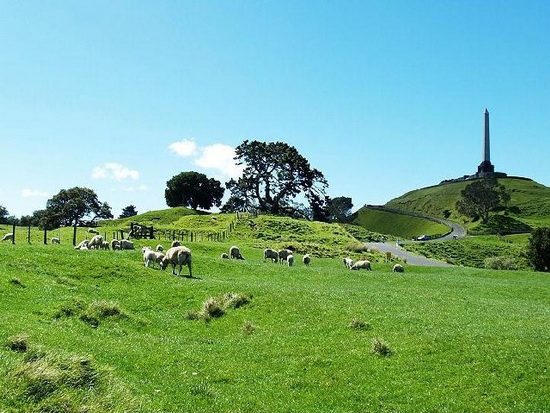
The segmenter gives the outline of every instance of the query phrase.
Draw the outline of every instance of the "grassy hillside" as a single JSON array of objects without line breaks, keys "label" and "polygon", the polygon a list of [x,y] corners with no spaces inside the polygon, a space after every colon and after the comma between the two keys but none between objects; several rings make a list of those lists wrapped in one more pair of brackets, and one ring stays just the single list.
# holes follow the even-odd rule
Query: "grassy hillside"
[{"label": "grassy hillside", "polygon": [[432,236],[442,235],[448,233],[450,229],[443,224],[426,219],[382,210],[366,206],[356,212],[353,216],[351,222],[356,225],[362,226],[370,231],[387,234],[406,239],[410,239],[424,234]]},{"label": "grassy hillside", "polygon": [[[501,223],[501,225],[512,225],[515,220],[533,227],[550,226],[550,188],[530,180],[517,178],[506,178],[497,180],[510,191],[511,197],[506,214],[510,223]],[[455,204],[460,197],[460,192],[471,182],[457,182],[414,190],[388,202],[385,206],[394,209],[417,212],[441,218],[446,218],[458,222],[462,222],[471,227],[475,227],[476,223],[469,222],[465,217],[458,214],[455,208]]]},{"label": "grassy hillside", "polygon": [[[195,279],[174,276],[167,272],[144,268],[139,251],[76,251],[69,245],[0,244],[0,309],[2,316],[0,335],[0,412],[120,412],[131,411],[242,412],[358,412],[363,411],[544,412],[550,404],[550,379],[548,374],[550,326],[548,275],[534,272],[473,270],[459,267],[440,269],[407,266],[405,274],[391,274],[390,264],[376,263],[372,272],[348,272],[338,258],[316,258],[310,266],[287,267],[265,262],[256,244],[267,240],[253,237],[255,229],[249,228],[250,236],[224,243],[192,243]],[[240,245],[246,261],[221,260],[217,257],[233,243]],[[298,226],[286,230],[308,239]],[[158,240],[142,241],[154,245]]]}]

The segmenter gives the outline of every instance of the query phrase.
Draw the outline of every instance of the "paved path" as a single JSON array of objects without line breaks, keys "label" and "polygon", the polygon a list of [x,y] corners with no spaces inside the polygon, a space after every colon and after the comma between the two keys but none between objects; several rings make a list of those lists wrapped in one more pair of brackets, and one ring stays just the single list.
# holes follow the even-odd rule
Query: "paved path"
[{"label": "paved path", "polygon": [[397,247],[392,243],[388,243],[374,242],[372,243],[366,243],[367,247],[371,248],[375,248],[383,253],[390,252],[401,259],[406,259],[407,264],[411,265],[422,266],[435,266],[442,267],[453,266],[445,262],[429,259],[425,257],[414,254]]}]

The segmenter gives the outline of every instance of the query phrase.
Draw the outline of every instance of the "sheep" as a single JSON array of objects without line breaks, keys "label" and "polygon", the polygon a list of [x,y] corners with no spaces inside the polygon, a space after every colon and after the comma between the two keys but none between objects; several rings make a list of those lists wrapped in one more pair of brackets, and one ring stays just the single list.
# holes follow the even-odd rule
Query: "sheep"
[{"label": "sheep", "polygon": [[89,242],[88,244],[88,248],[91,249],[100,249],[102,246],[104,241],[103,236],[99,235],[95,235]]},{"label": "sheep", "polygon": [[279,261],[281,264],[285,261],[287,261],[287,257],[292,254],[292,251],[288,249],[282,249],[278,251]]},{"label": "sheep", "polygon": [[392,271],[395,272],[399,272],[401,273],[405,271],[404,267],[400,264],[395,264],[393,267]]},{"label": "sheep", "polygon": [[[165,270],[168,264],[172,264],[172,274],[180,276],[181,275],[182,267],[183,265],[187,265],[189,269],[189,277],[192,277],[192,260],[191,253],[190,249],[184,246],[178,246],[176,247],[172,247],[168,249],[165,256],[161,262],[161,269]],[[176,265],[179,265],[179,270],[178,274],[175,271]]]},{"label": "sheep", "polygon": [[174,240],[173,242],[172,240],[171,247],[174,247],[181,246],[181,245],[180,241],[176,240]]},{"label": "sheep", "polygon": [[129,240],[125,239],[124,239],[120,241],[120,245],[121,249],[126,250],[134,250],[135,248],[133,242]]},{"label": "sheep", "polygon": [[275,263],[279,260],[279,256],[278,252],[270,248],[268,248],[264,250],[264,262],[266,259],[270,259]]},{"label": "sheep", "polygon": [[103,242],[100,246],[101,249],[105,250],[109,250],[110,248],[110,243],[107,241],[103,241]]},{"label": "sheep", "polygon": [[160,252],[164,251],[164,247],[160,244],[157,245],[155,250],[158,252]]},{"label": "sheep", "polygon": [[232,246],[229,251],[229,255],[231,259],[237,259],[244,260],[244,258],[241,254],[239,248],[236,246]]},{"label": "sheep", "polygon": [[155,263],[159,263],[159,266],[165,256],[163,253],[156,251],[153,250],[149,247],[143,247],[142,250],[144,262],[144,266],[149,267],[151,263],[153,268],[155,267]]},{"label": "sheep", "polygon": [[121,245],[120,241],[116,239],[112,239],[111,242],[111,249],[114,250],[119,250],[121,249]]},{"label": "sheep", "polygon": [[359,260],[349,269],[354,270],[361,270],[359,269],[371,270],[371,265],[370,261],[366,260]]},{"label": "sheep", "polygon": [[6,233],[2,239],[2,241],[6,241],[8,240],[13,241],[13,233],[7,233],[7,235]]},{"label": "sheep", "polygon": [[344,259],[342,260],[344,264],[347,269],[351,269],[354,264],[354,262],[351,258],[347,257],[346,258],[342,258]]},{"label": "sheep", "polygon": [[228,254],[226,253],[222,253],[221,255],[221,259],[228,259],[230,258]]},{"label": "sheep", "polygon": [[294,262],[294,256],[291,254],[289,254],[286,258],[287,263],[289,267],[293,266]]},{"label": "sheep", "polygon": [[88,240],[84,240],[82,241],[74,247],[74,249],[81,250],[87,250],[88,248],[89,241]]},{"label": "sheep", "polygon": [[91,234],[99,235],[98,234],[100,233],[96,230],[91,228],[89,228],[87,232]]},{"label": "sheep", "polygon": [[302,260],[304,264],[304,265],[309,266],[310,262],[311,262],[311,258],[309,254],[305,254],[302,258]]},{"label": "sheep", "polygon": [[60,240],[59,237],[52,237],[51,240],[51,244],[60,244]]}]

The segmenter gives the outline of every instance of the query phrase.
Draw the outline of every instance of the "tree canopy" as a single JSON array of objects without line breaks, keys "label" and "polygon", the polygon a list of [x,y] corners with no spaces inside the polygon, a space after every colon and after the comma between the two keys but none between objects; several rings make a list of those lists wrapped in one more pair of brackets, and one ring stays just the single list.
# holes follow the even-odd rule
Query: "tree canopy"
[{"label": "tree canopy", "polygon": [[9,214],[7,209],[4,206],[0,205],[0,223],[4,224],[5,223],[7,222],[7,218]]},{"label": "tree canopy", "polygon": [[462,198],[457,201],[456,206],[458,212],[473,219],[480,218],[484,224],[488,223],[491,211],[506,203],[510,200],[510,196],[505,187],[493,178],[478,179],[466,186],[461,192]]},{"label": "tree canopy", "polygon": [[48,228],[54,228],[58,226],[69,226],[82,224],[84,218],[88,217],[90,222],[94,222],[97,219],[106,219],[113,218],[110,207],[107,202],[103,203],[99,201],[97,195],[92,189],[81,187],[75,187],[66,190],[64,189],[47,201],[46,210],[42,218],[42,225]]},{"label": "tree canopy", "polygon": [[341,196],[341,197],[332,198],[328,200],[327,207],[328,217],[330,221],[337,222],[345,222],[347,218],[349,218],[351,214],[351,210],[353,207],[352,198],[348,197]]},{"label": "tree canopy", "polygon": [[133,205],[129,205],[125,207],[124,207],[122,211],[122,212],[118,218],[120,219],[122,218],[126,218],[137,215],[138,213],[135,206]]},{"label": "tree canopy", "polygon": [[201,173],[191,171],[189,172],[183,172],[171,178],[167,183],[167,187],[165,190],[165,198],[166,202],[169,207],[176,207],[180,206],[189,207],[195,210],[199,208],[209,210],[214,206],[220,206],[225,191],[220,182]]},{"label": "tree canopy", "polygon": [[542,271],[546,272],[550,271],[550,228],[545,227],[534,229],[528,242],[527,253],[527,258],[535,271]]},{"label": "tree canopy", "polygon": [[237,163],[245,167],[242,176],[236,180],[232,179],[226,185],[234,198],[239,199],[249,208],[256,208],[261,211],[277,215],[300,216],[307,216],[302,205],[296,202],[299,196],[309,202],[313,216],[323,216],[326,204],[325,193],[328,183],[320,171],[311,167],[307,159],[300,154],[295,148],[283,142],[274,142],[270,143],[246,140],[235,149]]}]

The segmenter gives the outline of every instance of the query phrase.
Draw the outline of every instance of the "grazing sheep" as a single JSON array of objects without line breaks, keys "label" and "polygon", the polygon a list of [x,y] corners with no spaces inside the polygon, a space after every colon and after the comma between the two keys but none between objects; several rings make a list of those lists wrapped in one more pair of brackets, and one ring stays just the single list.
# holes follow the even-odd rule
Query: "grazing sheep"
[{"label": "grazing sheep", "polygon": [[275,263],[279,260],[279,256],[278,252],[270,248],[268,248],[264,250],[264,262],[266,259],[270,259]]},{"label": "grazing sheep", "polygon": [[51,240],[51,244],[60,244],[60,239],[57,237],[52,237]]},{"label": "grazing sheep", "polygon": [[119,250],[121,249],[121,245],[119,240],[116,239],[112,239],[111,242],[111,249],[114,250]]},{"label": "grazing sheep", "polygon": [[6,233],[2,239],[2,241],[6,241],[8,240],[12,241],[13,239],[13,233],[7,233],[7,235]]},{"label": "grazing sheep", "polygon": [[228,259],[230,258],[228,254],[226,253],[222,253],[221,255],[221,259]]},{"label": "grazing sheep", "polygon": [[[189,277],[192,277],[192,260],[191,253],[190,249],[184,246],[178,246],[176,247],[172,247],[168,249],[165,256],[161,262],[161,269],[165,270],[168,264],[172,264],[172,274],[181,276],[182,266],[187,265],[189,269]],[[175,271],[176,265],[179,265],[179,270],[178,274]]]},{"label": "grazing sheep", "polygon": [[96,230],[91,228],[89,228],[87,232],[91,234],[99,235],[98,234],[100,233]]},{"label": "grazing sheep", "polygon": [[310,262],[311,262],[311,258],[309,254],[305,254],[302,259],[302,260],[304,264],[304,265],[309,266]]},{"label": "grazing sheep", "polygon": [[351,268],[351,270],[361,270],[359,269],[371,270],[371,265],[370,261],[366,260],[359,260],[361,261],[357,261]]},{"label": "grazing sheep", "polygon": [[229,255],[231,259],[237,259],[244,260],[244,258],[241,254],[239,248],[236,246],[232,246],[229,251]]},{"label": "grazing sheep", "polygon": [[347,257],[345,258],[343,258],[343,262],[347,269],[352,269],[353,264],[354,266],[354,262],[351,258]]},{"label": "grazing sheep", "polygon": [[281,264],[286,261],[287,261],[287,257],[292,254],[292,251],[288,249],[282,249],[278,251],[279,261]]},{"label": "grazing sheep", "polygon": [[87,250],[88,248],[89,241],[88,240],[84,240],[82,241],[74,247],[74,249],[81,250]]},{"label": "grazing sheep", "polygon": [[110,243],[107,241],[103,241],[103,242],[100,247],[101,249],[105,250],[109,250],[110,248]]},{"label": "grazing sheep", "polygon": [[405,271],[404,267],[400,264],[395,264],[393,267],[392,271],[394,272],[398,272],[403,273]]},{"label": "grazing sheep", "polygon": [[174,240],[173,242],[172,240],[171,247],[174,247],[181,246],[181,245],[180,241],[176,240]]},{"label": "grazing sheep", "polygon": [[142,250],[144,262],[145,267],[150,267],[150,264],[152,264],[152,268],[155,268],[155,263],[158,263],[160,266],[162,261],[165,256],[164,254],[160,252],[154,251],[149,247],[143,247]]},{"label": "grazing sheep", "polygon": [[160,244],[159,243],[156,247],[156,251],[159,252],[160,252],[164,251],[164,247]]},{"label": "grazing sheep", "polygon": [[292,266],[293,266],[294,262],[294,256],[291,254],[289,254],[286,258],[287,263],[289,267]]},{"label": "grazing sheep", "polygon": [[133,242],[129,240],[125,239],[124,239],[120,241],[120,245],[121,249],[126,250],[134,250],[135,248]]},{"label": "grazing sheep", "polygon": [[88,244],[88,248],[91,249],[100,249],[102,246],[104,241],[103,236],[99,235],[95,235],[89,242]]}]

